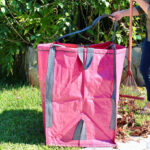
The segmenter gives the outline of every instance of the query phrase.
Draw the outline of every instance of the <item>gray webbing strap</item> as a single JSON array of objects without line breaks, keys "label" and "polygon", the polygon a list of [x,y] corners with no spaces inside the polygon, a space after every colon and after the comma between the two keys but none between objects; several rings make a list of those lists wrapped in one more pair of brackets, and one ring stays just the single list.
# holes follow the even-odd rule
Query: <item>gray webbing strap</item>
[{"label": "gray webbing strap", "polygon": [[116,49],[115,44],[112,45],[113,51],[113,63],[114,77],[114,86],[112,95],[111,99],[112,103],[112,112],[111,123],[110,128],[114,130],[115,130],[116,126]]},{"label": "gray webbing strap", "polygon": [[117,23],[119,22],[115,21],[114,26],[112,38],[111,42],[114,43],[115,36],[116,32],[115,34],[117,27]]},{"label": "gray webbing strap", "polygon": [[79,123],[78,123],[74,133],[73,140],[86,140],[86,129],[85,125],[84,120],[81,119]]},{"label": "gray webbing strap", "polygon": [[45,103],[46,107],[46,127],[52,127],[53,119],[53,115],[52,100],[53,85],[54,73],[54,67],[55,63],[54,65],[55,59],[55,46],[59,46],[63,47],[60,45],[55,44],[53,45],[51,46],[53,47],[50,47],[48,59],[47,75],[46,76],[46,96],[45,101],[46,105]]},{"label": "gray webbing strap", "polygon": [[88,69],[92,62],[93,58],[93,48],[87,48],[87,54],[86,65],[84,69]]},{"label": "gray webbing strap", "polygon": [[83,55],[84,57],[83,53],[83,49],[84,48],[80,47],[78,49],[78,55],[80,59],[80,60],[82,63],[84,70],[88,69],[92,62],[93,58],[93,48],[87,48],[87,53],[86,64],[84,64],[84,62]]},{"label": "gray webbing strap", "polygon": [[84,69],[84,64],[83,53],[83,49],[84,48],[80,47],[76,50],[78,50],[78,55],[81,62],[83,66]]}]

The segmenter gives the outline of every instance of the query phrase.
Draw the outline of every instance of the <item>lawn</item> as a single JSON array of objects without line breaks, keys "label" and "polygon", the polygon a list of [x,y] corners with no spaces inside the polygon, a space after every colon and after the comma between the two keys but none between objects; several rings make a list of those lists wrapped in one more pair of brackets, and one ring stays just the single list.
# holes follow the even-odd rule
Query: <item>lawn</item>
[{"label": "lawn", "polygon": [[[142,114],[140,113],[142,108],[144,107],[147,102],[146,89],[145,87],[138,87],[138,88],[143,96],[145,96],[145,100],[140,100],[130,101],[129,98],[126,102],[126,104],[121,107],[122,108],[118,110],[120,111],[124,111],[128,113],[134,112],[132,113],[134,113],[135,123],[139,125],[140,125],[144,122],[150,120],[150,115],[148,114]],[[118,101],[121,102],[121,101],[122,100]],[[135,103],[132,103],[133,102]]]},{"label": "lawn", "polygon": [[[116,138],[117,140],[121,140],[124,142],[128,142],[126,141],[131,140],[133,139],[129,136],[141,136],[147,138],[150,133],[150,115],[145,113],[143,114],[141,113],[145,104],[147,101],[146,92],[146,88],[142,87],[138,87],[138,88],[143,96],[145,95],[145,100],[137,100],[125,99],[119,100],[118,110],[117,127],[117,134]],[[120,90],[122,90],[126,91],[128,94],[128,89],[129,88],[125,87],[124,88]],[[130,94],[128,95],[134,94],[130,92]]]},{"label": "lawn", "polygon": [[[72,147],[74,148],[62,147],[51,147],[45,146],[45,141],[43,124],[41,100],[40,91],[38,87],[34,87],[27,85],[17,85],[13,86],[5,84],[0,84],[0,150],[76,150],[80,148],[78,148]],[[139,113],[135,112],[134,115],[136,124],[140,124],[144,121],[146,120],[150,120],[150,116],[144,116]],[[144,105],[145,101],[141,102],[138,102],[139,107]]]},{"label": "lawn", "polygon": [[5,84],[1,84],[0,87],[0,150],[76,150],[80,148],[55,147],[51,147],[45,146],[45,141],[43,125],[42,114],[42,110],[40,92],[39,88],[26,85],[20,86],[22,85],[17,85],[13,86]]}]

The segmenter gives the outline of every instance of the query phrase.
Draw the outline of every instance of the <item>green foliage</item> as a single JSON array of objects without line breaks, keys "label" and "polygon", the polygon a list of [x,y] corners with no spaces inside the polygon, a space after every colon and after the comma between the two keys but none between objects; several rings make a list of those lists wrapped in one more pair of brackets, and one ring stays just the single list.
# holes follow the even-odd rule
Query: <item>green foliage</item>
[{"label": "green foliage", "polygon": [[[82,29],[87,26],[91,24],[94,19],[98,16],[105,14],[110,14],[117,10],[120,10],[129,8],[129,0],[122,1],[118,0],[70,0],[72,1],[64,0],[50,0],[52,1],[44,0],[1,0],[0,3],[0,69],[3,76],[15,75],[17,71],[14,70],[14,65],[15,59],[23,55],[28,46],[32,44],[35,48],[38,43],[44,43],[51,42],[55,41],[58,37],[71,32]],[[81,34],[66,38],[61,42],[93,43],[103,42],[110,40],[113,32],[113,24],[111,20],[107,18],[108,19],[104,19],[88,31]],[[119,21],[118,28],[116,35],[116,43],[128,46],[129,22],[129,17],[125,17]],[[144,25],[144,21],[140,21],[140,17],[133,17],[133,43],[136,44],[144,38],[145,29]]]}]

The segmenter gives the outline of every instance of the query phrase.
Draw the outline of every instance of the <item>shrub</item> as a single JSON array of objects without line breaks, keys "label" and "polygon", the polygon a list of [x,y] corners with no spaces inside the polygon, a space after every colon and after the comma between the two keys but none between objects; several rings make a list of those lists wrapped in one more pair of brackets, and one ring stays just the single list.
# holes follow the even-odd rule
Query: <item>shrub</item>
[{"label": "shrub", "polygon": [[[51,42],[55,40],[60,36],[73,31],[79,30],[91,24],[94,19],[98,16],[105,14],[110,14],[116,10],[129,8],[129,1],[127,0],[122,1],[118,0],[70,0],[72,1],[64,0],[50,0],[52,1],[44,0],[1,0],[0,3],[0,68],[1,76],[6,77],[16,77],[17,79],[18,71],[22,67],[20,62],[18,67],[16,67],[16,59],[18,63],[20,58],[24,55],[25,51],[29,45],[36,47],[38,43],[44,43]],[[107,18],[108,19],[104,19],[96,25],[91,29],[81,34],[63,39],[63,42],[92,43],[102,42],[110,40],[113,32],[112,27],[113,24],[111,20]],[[116,34],[116,43],[128,46],[129,21],[129,17],[125,17],[119,22]],[[141,17],[133,17],[133,43],[134,45],[138,43],[144,38],[145,27],[144,21],[141,21]],[[20,71],[22,75],[23,69]]]}]

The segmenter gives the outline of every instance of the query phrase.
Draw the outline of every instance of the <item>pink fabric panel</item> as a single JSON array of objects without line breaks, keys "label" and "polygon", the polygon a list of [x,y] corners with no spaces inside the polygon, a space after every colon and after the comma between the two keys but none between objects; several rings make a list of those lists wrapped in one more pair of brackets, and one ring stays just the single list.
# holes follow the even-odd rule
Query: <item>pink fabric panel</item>
[{"label": "pink fabric panel", "polygon": [[[111,147],[115,146],[115,137],[116,131],[110,129],[111,116],[112,110],[112,106],[111,99],[114,83],[113,58],[113,50],[109,50],[105,49],[112,43],[107,41],[106,43],[96,44],[90,45],[90,48],[94,48],[93,60],[90,66],[87,70],[83,70],[83,67],[77,53],[77,44],[71,44],[57,43],[57,44],[66,46],[64,48],[60,47],[56,47],[55,58],[54,80],[53,83],[53,96],[52,100],[53,112],[53,126],[50,128],[46,128],[45,123],[45,99],[46,77],[49,50],[53,43],[45,44],[38,44],[38,54],[39,76],[40,85],[42,101],[43,115],[44,126],[45,130],[46,142],[47,145],[68,146],[95,147]],[[119,95],[119,89],[121,77],[125,55],[126,49],[122,46],[116,44],[116,58],[117,80],[117,94],[116,103],[118,103]],[[79,141],[80,140],[72,140],[76,126],[81,119],[85,121],[87,139]],[[84,45],[84,57],[86,58],[87,49]]]}]

